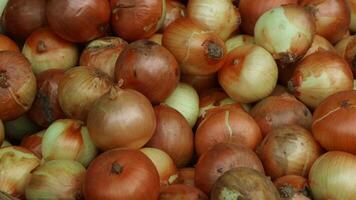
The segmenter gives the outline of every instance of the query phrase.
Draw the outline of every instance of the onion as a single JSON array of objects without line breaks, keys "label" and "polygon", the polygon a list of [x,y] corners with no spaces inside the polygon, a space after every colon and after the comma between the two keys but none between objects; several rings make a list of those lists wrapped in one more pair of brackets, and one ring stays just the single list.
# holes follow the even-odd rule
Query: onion
[{"label": "onion", "polygon": [[348,63],[352,70],[355,75],[356,73],[356,36],[350,36],[344,39],[343,39],[337,43],[335,47],[338,54],[342,56]]},{"label": "onion", "polygon": [[33,71],[36,75],[46,70],[51,69],[61,69],[65,70],[70,68],[76,66],[78,61],[78,49],[76,45],[61,38],[56,35],[51,31],[47,28],[43,28],[37,30],[30,35],[27,39],[23,47],[22,52],[25,56],[30,62],[32,66]]},{"label": "onion", "polygon": [[248,0],[239,0],[239,10],[241,14],[242,21],[241,26],[244,32],[245,32],[250,35],[254,35],[254,31],[255,25],[260,16],[264,14],[267,11],[273,8],[278,7],[282,5],[293,4],[297,4],[297,0],[267,0],[269,1],[263,0],[256,0],[252,3]]},{"label": "onion", "polygon": [[4,0],[0,1],[0,34],[4,33],[4,31],[2,25],[1,17],[4,10],[8,2],[8,0]]},{"label": "onion", "polygon": [[283,126],[274,129],[265,137],[258,150],[259,156],[260,157],[267,175],[274,179],[287,175],[292,175],[307,176],[310,168],[314,162],[321,154],[321,149],[317,143],[312,136],[310,132],[303,128],[299,126],[295,125],[289,125]]},{"label": "onion", "polygon": [[131,42],[137,40],[147,38],[154,34],[158,30],[160,29],[163,24],[165,18],[166,12],[166,0],[110,0],[112,10],[111,23],[113,29],[115,33],[127,41]]},{"label": "onion", "polygon": [[194,144],[193,143],[193,134],[192,130],[187,121],[179,112],[167,106],[163,105],[154,107],[157,121],[156,129],[152,137],[146,145],[148,147],[152,147],[160,149],[166,152],[174,161],[177,167],[183,167],[187,165],[191,160],[193,153]]},{"label": "onion", "polygon": [[278,77],[278,69],[276,63],[271,55],[266,50],[259,46],[251,44],[235,48],[232,52],[230,52],[223,67],[218,73],[219,82],[228,95],[235,100],[242,103],[252,103],[266,97],[271,94],[276,85]]},{"label": "onion", "polygon": [[163,40],[162,44],[175,56],[180,65],[182,72],[186,74],[199,75],[209,75],[218,71],[224,63],[226,55],[226,48],[224,43],[216,33],[212,31],[210,31],[202,25],[189,18],[181,18],[172,23],[165,31],[163,35]]},{"label": "onion", "polygon": [[250,149],[244,146],[230,143],[221,143],[216,145],[208,151],[203,154],[199,159],[196,165],[195,176],[195,185],[200,189],[207,194],[209,194],[214,184],[218,179],[221,176],[227,171],[233,168],[242,167],[248,167],[256,170],[264,174],[264,170],[261,162],[255,153]]},{"label": "onion", "polygon": [[27,116],[28,115],[23,115],[18,118],[14,120],[4,122],[6,137],[9,139],[17,141],[21,141],[23,138],[27,136],[35,133],[39,131],[40,129],[37,125],[32,122]]},{"label": "onion", "polygon": [[305,178],[301,176],[292,175],[288,175],[279,178],[274,181],[274,185],[276,186],[280,194],[282,200],[310,200],[309,195],[309,191],[308,180]]},{"label": "onion", "polygon": [[348,30],[350,25],[350,11],[347,6],[346,0],[300,0],[299,4],[303,6],[314,16],[316,25],[316,33],[324,37],[332,43],[334,44],[343,38],[345,34]]},{"label": "onion", "polygon": [[177,169],[175,164],[171,157],[165,152],[156,148],[142,148],[140,151],[143,153],[152,161],[156,168],[158,172],[162,186],[170,185],[171,184],[176,180],[178,176],[177,173]]},{"label": "onion", "polygon": [[308,50],[312,43],[315,32],[315,24],[311,15],[301,7],[296,5],[287,5],[271,9],[263,14],[258,20],[255,27],[255,37],[256,43],[267,49],[272,54],[274,58],[284,63],[291,63],[296,61],[302,57]]},{"label": "onion", "polygon": [[324,51],[335,51],[335,49],[334,47],[328,40],[321,36],[316,34],[314,37],[311,47],[309,48],[307,52],[304,56],[303,58],[305,58],[310,55],[317,52]]},{"label": "onion", "polygon": [[163,33],[165,29],[172,23],[176,20],[178,19],[186,16],[186,6],[182,3],[176,0],[166,0],[166,15],[161,30]]},{"label": "onion", "polygon": [[2,17],[2,24],[6,32],[16,39],[22,41],[24,41],[32,32],[46,24],[46,16],[45,12],[46,0],[9,0],[3,12]]},{"label": "onion", "polygon": [[59,1],[55,0],[47,0],[46,13],[49,26],[56,34],[65,39],[72,42],[87,42],[107,34],[109,28],[110,12],[110,3],[106,0],[63,0]]},{"label": "onion", "polygon": [[247,35],[239,35],[232,37],[227,40],[226,40],[225,44],[227,49],[228,54],[229,53],[235,49],[235,48],[246,45],[251,44],[255,44],[255,40],[254,37]]},{"label": "onion", "polygon": [[323,155],[316,160],[311,169],[309,175],[309,182],[312,194],[314,200],[322,200],[326,199],[339,200],[353,199],[356,194],[356,185],[354,177],[356,176],[355,163],[356,165],[356,157],[353,155],[348,153],[336,151],[332,151]]},{"label": "onion", "polygon": [[[0,51],[13,51],[20,52],[19,48],[15,42],[11,39],[5,35],[1,34],[0,35]],[[1,12],[0,15],[1,17]]]},{"label": "onion", "polygon": [[356,32],[356,1],[354,0],[346,0],[346,2],[349,8],[350,12],[351,21],[350,22],[350,29],[352,32]]},{"label": "onion", "polygon": [[83,183],[86,170],[81,164],[75,161],[65,160],[54,160],[45,163],[34,171],[31,176],[31,178],[25,190],[27,200],[48,199],[61,199],[72,200],[81,199],[83,195],[82,196],[81,188]]},{"label": "onion", "polygon": [[286,94],[290,93],[289,92],[287,88],[281,85],[279,85],[277,84],[273,91],[270,95],[271,96],[280,96]]},{"label": "onion", "polygon": [[12,146],[12,144],[6,140],[5,139],[0,147],[1,148]]},{"label": "onion", "polygon": [[265,176],[260,172],[249,168],[243,167],[232,169],[224,173],[216,182],[213,187],[211,194],[211,200],[230,199],[241,199],[276,200],[280,200],[278,192],[273,184],[270,179]]},{"label": "onion", "polygon": [[294,73],[292,78],[288,84],[289,89],[293,92],[295,96],[308,106],[312,108],[316,107],[327,97],[331,95],[340,91],[349,90],[353,89],[353,76],[350,67],[346,61],[340,56],[333,52],[326,51],[324,52],[317,52],[308,56],[299,63]]},{"label": "onion", "polygon": [[162,190],[158,199],[159,200],[206,200],[210,199],[208,197],[208,196],[198,189],[193,186],[191,186],[180,184],[176,184],[178,185],[172,185],[162,189]]},{"label": "onion", "polygon": [[187,84],[183,83],[179,83],[175,90],[170,95],[163,103],[175,109],[185,117],[191,127],[193,127],[197,120],[199,115],[199,97],[197,93],[193,87]]},{"label": "onion", "polygon": [[119,149],[114,149],[105,152],[97,157],[90,165],[86,174],[83,188],[85,200],[108,199],[131,199],[154,200],[158,198],[160,190],[160,182],[158,173],[154,165],[147,156],[137,150]]},{"label": "onion", "polygon": [[113,85],[113,83],[109,76],[100,70],[94,68],[81,66],[73,68],[67,71],[62,79],[59,84],[58,89],[58,100],[61,107],[64,112],[69,118],[73,118],[81,120],[86,120],[88,113],[95,101],[103,95],[108,92]]},{"label": "onion", "polygon": [[31,175],[31,171],[35,169],[36,167],[40,165],[40,159],[30,151],[22,147],[14,146],[6,147],[0,149],[0,169],[1,173],[0,180],[0,191],[7,193],[11,196],[21,198],[24,196],[25,188],[29,180]]},{"label": "onion", "polygon": [[29,150],[35,154],[38,158],[42,158],[42,149],[41,151],[42,145],[42,139],[44,134],[46,130],[44,130],[35,134],[33,134],[23,138],[21,142],[21,146]]},{"label": "onion", "polygon": [[0,148],[1,148],[5,138],[5,132],[3,123],[0,119]]},{"label": "onion", "polygon": [[181,74],[181,82],[186,83],[190,85],[199,93],[200,93],[205,90],[219,86],[217,75],[215,72],[214,74],[208,75],[197,75],[185,74]]},{"label": "onion", "polygon": [[189,0],[187,7],[187,13],[188,17],[196,21],[205,26],[210,30],[214,31],[219,35],[222,40],[226,40],[234,31],[236,31],[241,21],[240,14],[237,10],[233,4],[231,0],[221,0],[217,1],[211,0]]},{"label": "onion", "polygon": [[301,126],[309,130],[311,127],[312,119],[312,115],[308,108],[304,104],[297,100],[294,96],[287,94],[283,94],[279,96],[271,96],[264,99],[255,105],[251,111],[251,115],[256,121],[261,129],[263,136],[265,136],[271,131],[275,128],[286,125],[293,125],[293,124]]},{"label": "onion", "polygon": [[123,80],[123,87],[137,90],[146,96],[153,104],[157,104],[165,100],[175,89],[179,81],[180,75],[179,67],[177,62],[173,55],[164,47],[154,42],[147,40],[139,40],[141,41],[136,41],[128,45],[118,58],[116,64],[115,73],[115,77],[117,81]]},{"label": "onion", "polygon": [[0,119],[5,120],[11,120],[15,119],[24,113],[29,110],[35,98],[36,90],[36,78],[31,70],[31,66],[27,59],[21,54],[17,52],[4,51],[0,51]]},{"label": "onion", "polygon": [[155,42],[160,45],[162,45],[162,42],[163,34],[157,33],[151,36],[151,37],[146,40],[149,40]]},{"label": "onion", "polygon": [[85,127],[81,121],[77,120],[67,119],[58,120],[51,124],[46,131],[43,136],[41,149],[43,157],[46,161],[53,160],[59,160],[63,159],[68,160],[74,160],[79,162],[85,167],[96,157],[97,151],[89,135],[87,127]]},{"label": "onion", "polygon": [[195,186],[194,180],[195,176],[195,168],[182,168],[178,170],[178,176],[175,180],[174,184],[182,184],[191,186]]},{"label": "onion", "polygon": [[86,47],[83,51],[80,57],[80,65],[83,66],[95,67],[106,73],[114,80],[115,74],[115,67],[116,61],[118,57],[126,46],[127,46],[127,42],[122,39],[118,37],[104,37],[96,40],[91,41]]},{"label": "onion", "polygon": [[146,97],[137,91],[129,89],[121,89],[117,87],[113,87],[108,93],[99,98],[95,104],[91,108],[87,120],[87,124],[90,135],[93,141],[98,148],[102,150],[106,150],[114,148],[123,148],[138,149],[145,145],[154,133],[156,126],[156,119],[152,105]]}]

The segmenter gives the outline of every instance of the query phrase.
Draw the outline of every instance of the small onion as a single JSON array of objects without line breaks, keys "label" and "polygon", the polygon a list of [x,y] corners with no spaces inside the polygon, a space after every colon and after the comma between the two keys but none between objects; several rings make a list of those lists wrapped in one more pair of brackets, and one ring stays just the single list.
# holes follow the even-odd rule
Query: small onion
[{"label": "small onion", "polygon": [[18,118],[14,120],[4,122],[6,137],[7,138],[11,140],[20,141],[25,137],[29,135],[33,134],[39,131],[40,129],[37,125],[30,120],[27,115],[23,115]]},{"label": "small onion", "polygon": [[195,168],[182,168],[178,170],[178,176],[174,183],[175,184],[182,184],[186,185],[195,186],[195,180],[194,182],[195,172]]},{"label": "small onion", "polygon": [[202,25],[189,18],[181,18],[172,23],[165,31],[163,35],[163,40],[162,44],[175,56],[181,67],[182,73],[196,75],[209,75],[218,71],[224,63],[226,55],[226,48],[224,43],[216,33],[212,31],[210,31]]},{"label": "small onion", "polygon": [[308,56],[299,63],[291,79],[288,84],[289,89],[293,92],[295,96],[308,106],[312,108],[316,107],[327,97],[331,95],[340,91],[349,90],[353,89],[353,77],[351,69],[347,62],[340,56],[333,52],[327,51],[317,52]]},{"label": "small onion", "polygon": [[311,15],[301,7],[296,5],[287,5],[272,9],[263,14],[258,20],[255,27],[255,37],[256,43],[267,49],[272,54],[274,58],[279,60],[284,63],[291,63],[296,61],[302,57],[308,50],[312,43],[315,32],[315,25],[314,20]]},{"label": "small onion", "polygon": [[250,44],[255,44],[255,38],[249,35],[238,35],[233,37],[232,37],[225,41],[226,49],[227,47],[227,52],[229,53],[236,48],[242,46]]},{"label": "small onion", "polygon": [[162,32],[172,23],[176,20],[178,19],[186,16],[186,6],[182,3],[176,0],[166,0],[166,15],[163,24],[162,29],[161,27]]},{"label": "small onion", "polygon": [[15,119],[29,110],[35,98],[36,92],[36,78],[31,70],[31,66],[27,59],[20,53],[16,52],[4,51],[0,51],[0,119],[5,120],[11,120]]},{"label": "small onion", "polygon": [[286,175],[288,176],[283,176],[279,178],[274,181],[274,184],[279,192],[281,197],[281,200],[310,200],[309,195],[309,189],[308,180],[305,178],[301,176],[293,175]]},{"label": "small onion", "polygon": [[65,160],[54,160],[45,163],[38,168],[32,173],[31,178],[28,184],[25,189],[26,198],[27,200],[50,199],[59,199],[74,200],[81,199],[83,195],[81,190],[86,170],[81,164],[75,161]]},{"label": "small onion", "polygon": [[151,37],[146,40],[149,40],[155,42],[160,45],[162,45],[162,42],[163,34],[159,33],[157,33],[151,36]]},{"label": "small onion", "polygon": [[[5,35],[1,34],[0,35],[0,51],[13,51],[20,52],[20,50],[16,43],[11,39]],[[1,17],[1,12],[0,15]]]},{"label": "small onion", "polygon": [[356,73],[356,36],[350,36],[348,37],[347,37],[338,42],[335,47],[338,54],[342,56],[349,64],[354,74],[355,77]]},{"label": "small onion", "polygon": [[42,152],[41,148],[42,144],[42,139],[44,134],[46,130],[44,130],[35,134],[33,134],[23,138],[21,142],[21,146],[29,150],[34,153],[37,157],[42,158]]},{"label": "small onion", "polygon": [[0,148],[1,148],[5,138],[5,132],[3,123],[0,118]]},{"label": "small onion", "polygon": [[184,185],[180,184],[175,184],[177,185],[172,185],[162,189],[162,190],[158,199],[156,200],[207,200],[209,199],[207,195],[197,188],[196,188],[193,186]]},{"label": "small onion", "polygon": [[200,93],[205,90],[219,86],[217,75],[215,72],[214,74],[208,75],[197,75],[185,74],[181,74],[181,82],[186,83],[190,85],[199,93]]},{"label": "small onion", "polygon": [[23,47],[22,52],[27,59],[28,59],[32,66],[33,71],[36,75],[46,70],[51,69],[61,69],[65,70],[70,68],[76,66],[78,61],[78,49],[76,45],[61,38],[56,35],[51,31],[47,28],[43,28],[37,30],[30,35],[27,39]]},{"label": "small onion", "polygon": [[263,48],[256,45],[252,44],[235,48],[232,52],[230,52],[223,67],[218,73],[219,82],[228,95],[235,100],[242,103],[252,103],[266,97],[271,94],[276,85],[278,77],[278,70],[277,65],[270,53]]},{"label": "small onion", "polygon": [[[351,18],[350,29],[352,32],[356,32],[356,1],[354,0],[346,0],[347,3],[350,10]],[[1,11],[0,13],[1,15]]]}]

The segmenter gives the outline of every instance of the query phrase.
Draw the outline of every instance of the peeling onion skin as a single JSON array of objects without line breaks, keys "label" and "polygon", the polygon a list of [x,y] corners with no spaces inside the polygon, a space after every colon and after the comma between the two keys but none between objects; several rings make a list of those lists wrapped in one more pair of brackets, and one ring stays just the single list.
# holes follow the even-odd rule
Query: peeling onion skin
[{"label": "peeling onion skin", "polygon": [[300,100],[309,107],[313,109],[317,107],[325,98],[340,91],[352,90],[353,86],[353,76],[352,71],[348,63],[342,57],[335,53],[326,51],[324,52],[317,52],[308,56],[299,63],[291,79],[288,83],[288,87],[291,92]]},{"label": "peeling onion skin", "polygon": [[311,45],[315,34],[315,22],[311,15],[301,7],[296,5],[285,5],[287,6],[278,7],[268,11],[259,18],[256,24],[254,32],[256,43],[267,49],[275,59],[285,63],[292,63],[300,59],[307,51]]},{"label": "peeling onion skin", "polygon": [[167,27],[177,19],[185,17],[187,15],[186,11],[186,7],[183,3],[176,0],[166,0],[166,15],[164,20],[163,25],[161,29],[161,32],[164,32]]},{"label": "peeling onion skin", "polygon": [[312,200],[308,197],[310,196],[309,192],[309,188],[308,181],[305,177],[294,175],[288,175],[280,177],[273,182],[280,194],[281,198],[281,200]]},{"label": "peeling onion skin", "polygon": [[42,144],[42,139],[45,132],[45,130],[39,132],[28,136],[23,138],[20,145],[25,148],[33,152],[38,158],[42,158],[42,152],[41,148]]},{"label": "peeling onion skin", "polygon": [[180,184],[176,184],[174,185],[173,185],[163,188],[158,199],[159,200],[209,200],[208,196],[197,188],[193,186],[184,185]]},{"label": "peeling onion skin", "polygon": [[[1,34],[0,35],[0,51],[11,51],[20,52],[20,50],[16,43],[10,38],[8,36]],[[1,17],[1,13],[0,15]]]},{"label": "peeling onion skin", "polygon": [[350,36],[343,39],[336,44],[335,48],[338,54],[342,56],[349,64],[353,72],[355,78],[356,72],[356,36]]},{"label": "peeling onion skin", "polygon": [[347,3],[350,10],[351,18],[350,29],[352,32],[356,32],[356,1],[354,0],[346,0]]},{"label": "peeling onion skin", "polygon": [[27,59],[20,53],[16,52],[5,51],[1,51],[0,54],[0,113],[0,119],[5,120],[13,120],[17,118],[29,110],[35,98],[36,92],[36,79],[31,69],[31,66]]}]

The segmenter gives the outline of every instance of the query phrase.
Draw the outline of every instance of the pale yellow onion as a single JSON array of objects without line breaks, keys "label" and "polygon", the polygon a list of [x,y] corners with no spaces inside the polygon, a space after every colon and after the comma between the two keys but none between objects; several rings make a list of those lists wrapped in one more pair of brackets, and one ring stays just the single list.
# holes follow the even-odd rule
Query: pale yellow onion
[{"label": "pale yellow onion", "polygon": [[255,38],[249,35],[238,35],[233,37],[232,37],[228,39],[225,43],[227,50],[228,53],[232,51],[234,48],[245,45],[250,44],[255,44]]},{"label": "pale yellow onion", "polygon": [[34,154],[28,150],[22,147],[16,146],[9,146],[11,147],[0,148],[0,190],[9,194],[15,197],[22,197],[25,191],[25,187],[30,179],[31,171],[35,169],[36,167],[40,165],[40,159]]},{"label": "pale yellow onion", "polygon": [[356,0],[346,0],[347,3],[351,12],[350,12],[351,14],[351,18],[350,29],[352,32],[356,32]]},{"label": "pale yellow onion", "polygon": [[0,147],[0,148],[12,146],[12,144],[6,140],[4,140],[1,146]]},{"label": "pale yellow onion", "polygon": [[78,120],[68,119],[61,119],[63,120],[58,120],[51,124],[46,131],[43,136],[42,143],[42,153],[43,157],[46,161],[53,160],[63,159],[68,160],[73,160],[78,161],[86,167],[95,157],[97,153],[97,150],[90,138],[87,127],[84,126],[83,122]]},{"label": "pale yellow onion", "polygon": [[212,0],[189,0],[187,6],[187,14],[190,18],[195,20],[204,25],[210,30],[214,31],[220,36],[222,40],[226,40],[238,27],[241,22],[241,18],[239,13],[233,4],[232,0],[218,0],[220,1]]},{"label": "pale yellow onion", "polygon": [[[0,19],[1,17],[3,12],[6,5],[8,1],[9,0],[0,0]],[[4,30],[2,26],[1,19],[0,21],[0,33],[4,33]]]},{"label": "pale yellow onion", "polygon": [[86,170],[79,162],[67,160],[54,160],[45,163],[34,171],[28,184],[25,189],[26,200],[53,199],[74,200],[81,199],[82,195],[81,189],[85,174]]},{"label": "pale yellow onion", "polygon": [[183,115],[187,120],[190,126],[193,127],[195,124],[198,118],[199,114],[199,97],[195,89],[191,86],[185,83],[179,83],[175,90],[173,92],[163,103],[175,109]]},{"label": "pale yellow onion", "polygon": [[157,33],[153,35],[149,38],[148,39],[148,40],[158,43],[158,44],[162,45],[162,39],[163,35],[159,33]]}]

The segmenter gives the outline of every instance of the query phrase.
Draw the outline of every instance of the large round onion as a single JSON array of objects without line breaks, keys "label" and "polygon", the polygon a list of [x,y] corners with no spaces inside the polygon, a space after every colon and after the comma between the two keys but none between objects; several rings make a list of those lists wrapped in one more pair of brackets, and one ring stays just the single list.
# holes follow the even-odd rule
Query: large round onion
[{"label": "large round onion", "polygon": [[270,53],[263,48],[256,45],[252,44],[235,48],[232,52],[230,52],[223,67],[218,73],[219,82],[229,96],[238,102],[249,103],[257,101],[267,96],[272,92],[276,85],[278,77],[278,70],[277,65]]},{"label": "large round onion", "polygon": [[160,182],[158,173],[154,165],[147,156],[146,156],[141,152],[137,150],[119,149],[114,149],[105,152],[96,158],[90,165],[86,174],[83,189],[85,200],[109,199],[126,200],[126,199],[149,200],[157,200],[160,190]]},{"label": "large round onion", "polygon": [[115,74],[116,81],[123,81],[123,87],[137,90],[146,96],[152,103],[157,104],[165,100],[176,88],[180,78],[180,72],[178,64],[174,56],[164,47],[154,42],[147,40],[139,40],[128,45],[118,58],[116,63]]},{"label": "large round onion", "polygon": [[165,29],[172,23],[176,20],[178,19],[186,16],[186,6],[181,2],[177,0],[166,0],[166,15],[161,30],[163,33]]},{"label": "large round onion", "polygon": [[[19,48],[15,42],[11,39],[5,35],[1,34],[0,35],[0,51],[13,51],[20,52]],[[1,17],[1,12],[0,15]]]},{"label": "large round onion", "polygon": [[354,74],[355,77],[356,73],[356,36],[350,36],[348,37],[347,37],[338,42],[335,47],[338,54],[342,56],[349,64]]},{"label": "large round onion", "polygon": [[20,145],[25,148],[33,152],[37,157],[42,158],[42,149],[41,151],[42,145],[42,139],[44,134],[46,130],[44,130],[39,132],[28,136],[23,138]]},{"label": "large round onion", "polygon": [[296,61],[302,57],[308,50],[312,43],[315,32],[315,25],[314,20],[310,14],[301,7],[294,5],[287,5],[272,9],[263,14],[258,20],[255,27],[255,37],[256,43],[264,47],[272,54],[274,58],[279,60],[284,63],[291,63]]},{"label": "large round onion", "polygon": [[267,136],[266,136],[258,150],[259,156],[260,157],[267,175],[273,179],[278,178],[285,175],[294,175],[307,176],[310,168],[316,159],[320,156],[321,152],[320,146],[316,142],[309,131],[299,126],[295,125],[288,125],[273,129]]},{"label": "large round onion", "polygon": [[27,59],[20,53],[16,52],[5,51],[1,51],[0,54],[0,119],[5,120],[10,120],[15,119],[24,113],[29,110],[35,98],[36,92],[36,78],[31,70],[31,66]]},{"label": "large round onion", "polygon": [[58,100],[60,105],[66,116],[84,121],[87,117],[88,113],[95,101],[103,95],[108,92],[113,85],[113,81],[111,80],[109,76],[100,70],[95,68],[82,66],[73,68],[67,71],[62,79],[59,84],[58,89]]},{"label": "large round onion", "polygon": [[46,13],[49,26],[53,31],[61,37],[69,41],[74,42],[86,42],[102,36],[106,35],[109,28],[110,12],[110,4],[108,0],[47,0]]},{"label": "large round onion", "polygon": [[45,163],[38,168],[31,174],[31,178],[28,184],[25,189],[26,198],[27,200],[50,199],[59,199],[74,200],[81,199],[83,195],[81,190],[86,170],[81,164],[75,161],[65,160],[54,160]]},{"label": "large round onion", "polygon": [[309,189],[308,180],[305,178],[301,176],[293,175],[288,175],[275,179],[274,184],[279,192],[281,197],[281,200],[311,200],[309,197]]},{"label": "large round onion", "polygon": [[140,148],[147,143],[154,133],[156,125],[156,117],[152,105],[146,97],[137,91],[130,89],[121,89],[117,87],[113,87],[109,92],[97,100],[97,102],[92,106],[88,115],[87,124],[90,135],[93,141],[98,148],[102,150],[106,150],[114,148],[127,148],[136,149]]},{"label": "large round onion", "polygon": [[180,184],[175,184],[177,185],[173,185],[163,188],[158,199],[159,200],[207,200],[209,199],[207,195],[200,190],[196,188],[193,186],[184,185]]},{"label": "large round onion", "polygon": [[232,37],[225,41],[225,43],[227,50],[228,53],[235,49],[237,47],[238,47],[250,44],[255,44],[255,38],[249,35],[238,35],[233,37]]},{"label": "large round onion", "polygon": [[199,159],[196,165],[195,176],[195,185],[200,189],[207,194],[209,194],[214,184],[218,179],[221,176],[227,171],[233,168],[242,167],[248,167],[256,170],[264,174],[264,170],[261,162],[255,153],[250,149],[244,146],[230,143],[221,143],[216,145],[208,151],[203,154]]},{"label": "large round onion", "polygon": [[327,51],[317,52],[308,56],[299,63],[294,73],[292,78],[288,84],[290,90],[293,91],[295,96],[308,106],[313,108],[317,107],[327,96],[331,95],[340,91],[348,90],[352,90],[353,86],[353,77],[351,69],[347,62],[340,56],[333,52]]}]

